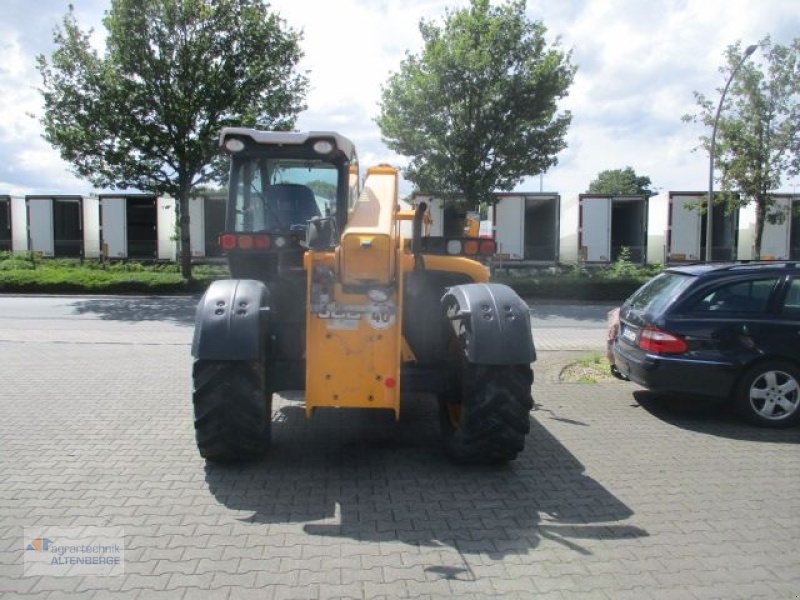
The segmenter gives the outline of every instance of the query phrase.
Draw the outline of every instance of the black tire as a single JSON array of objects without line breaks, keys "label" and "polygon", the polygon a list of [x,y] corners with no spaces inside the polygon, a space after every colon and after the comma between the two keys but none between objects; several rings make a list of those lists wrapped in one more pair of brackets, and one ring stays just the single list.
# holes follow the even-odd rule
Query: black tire
[{"label": "black tire", "polygon": [[794,364],[780,360],[769,360],[754,366],[745,373],[738,385],[734,401],[737,412],[754,424],[765,427],[787,427],[800,421],[800,370]]},{"label": "black tire", "polygon": [[533,381],[533,374],[529,365],[507,366],[472,365],[467,363],[461,369],[460,385],[457,394],[440,396],[440,423],[446,452],[453,461],[463,464],[497,464],[514,460],[524,448],[526,436],[530,429],[530,412],[533,407],[531,388]]},{"label": "black tire", "polygon": [[210,461],[236,461],[257,460],[263,456],[270,444],[272,393],[267,391],[264,365],[258,361],[218,361],[196,360],[193,367],[193,389],[194,421],[197,445],[201,456]]}]

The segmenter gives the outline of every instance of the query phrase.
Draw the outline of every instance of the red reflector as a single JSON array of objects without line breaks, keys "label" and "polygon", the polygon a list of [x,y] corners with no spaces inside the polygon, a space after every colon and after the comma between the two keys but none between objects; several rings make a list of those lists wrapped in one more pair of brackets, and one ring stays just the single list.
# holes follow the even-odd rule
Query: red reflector
[{"label": "red reflector", "polygon": [[219,241],[221,249],[226,251],[233,250],[236,246],[236,236],[232,234],[225,234],[220,236]]},{"label": "red reflector", "polygon": [[238,238],[238,245],[241,250],[249,250],[253,248],[253,236],[249,235],[240,235]]},{"label": "red reflector", "polygon": [[643,328],[640,336],[639,347],[644,350],[659,354],[680,354],[687,351],[688,347],[683,339],[667,332],[650,326]]},{"label": "red reflector", "polygon": [[478,242],[474,240],[469,240],[464,242],[463,247],[463,253],[467,255],[474,255],[478,253],[479,247]]},{"label": "red reflector", "polygon": [[269,236],[265,235],[255,235],[254,238],[254,247],[259,250],[265,250],[269,249],[271,244],[271,240]]},{"label": "red reflector", "polygon": [[393,378],[389,377],[384,380],[385,386],[390,389],[395,387],[396,385],[396,380]]},{"label": "red reflector", "polygon": [[481,255],[491,255],[495,254],[496,250],[496,246],[494,240],[484,240],[480,242],[480,249],[479,251]]}]

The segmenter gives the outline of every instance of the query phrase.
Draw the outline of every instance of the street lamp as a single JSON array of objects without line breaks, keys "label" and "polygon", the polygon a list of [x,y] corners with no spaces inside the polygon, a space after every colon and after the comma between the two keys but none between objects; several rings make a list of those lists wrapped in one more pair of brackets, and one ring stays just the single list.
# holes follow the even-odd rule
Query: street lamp
[{"label": "street lamp", "polygon": [[712,259],[713,209],[714,162],[715,145],[715,141],[718,123],[724,99],[730,85],[739,69],[753,52],[757,49],[758,45],[750,45],[745,50],[739,62],[733,70],[723,90],[716,113],[712,130],[709,158],[709,180],[707,204],[706,219],[706,244],[705,261],[710,263]]}]

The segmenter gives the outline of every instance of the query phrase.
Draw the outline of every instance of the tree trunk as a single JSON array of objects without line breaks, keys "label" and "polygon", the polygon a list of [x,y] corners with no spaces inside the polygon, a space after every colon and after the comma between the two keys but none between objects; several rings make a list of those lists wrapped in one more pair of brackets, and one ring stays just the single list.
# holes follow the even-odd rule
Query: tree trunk
[{"label": "tree trunk", "polygon": [[182,179],[179,183],[178,212],[180,240],[179,246],[181,274],[186,280],[192,280],[192,270],[190,240],[189,192],[190,190],[185,180]]},{"label": "tree trunk", "polygon": [[754,237],[754,260],[761,260],[761,251],[763,231],[767,209],[767,197],[758,196],[755,200],[756,202],[756,219]]}]

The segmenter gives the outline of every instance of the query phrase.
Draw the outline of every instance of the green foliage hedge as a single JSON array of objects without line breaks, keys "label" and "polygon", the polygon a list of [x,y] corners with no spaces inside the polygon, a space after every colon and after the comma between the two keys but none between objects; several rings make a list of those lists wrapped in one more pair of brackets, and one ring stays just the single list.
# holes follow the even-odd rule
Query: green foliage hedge
[{"label": "green foliage hedge", "polygon": [[82,263],[76,259],[43,259],[31,254],[13,256],[8,253],[0,253],[0,293],[41,293],[120,294],[133,293],[156,294],[191,293],[204,290],[212,280],[228,276],[226,268],[203,265],[195,267],[192,281],[182,278],[176,263],[159,263],[147,264],[133,261],[119,262],[106,262],[87,260]]},{"label": "green foliage hedge", "polygon": [[[133,261],[106,261],[67,259],[43,259],[34,255],[14,255],[0,252],[0,293],[101,294],[173,294],[202,292],[213,280],[229,277],[228,270],[223,266],[198,265],[193,268],[193,278],[190,282],[182,277],[175,263],[145,263]],[[660,266],[639,267],[630,263],[624,258],[606,267],[587,268],[581,265],[548,269],[535,274],[522,273],[517,270],[495,273],[491,280],[509,285],[523,298],[599,301],[621,301],[661,270]]]}]

